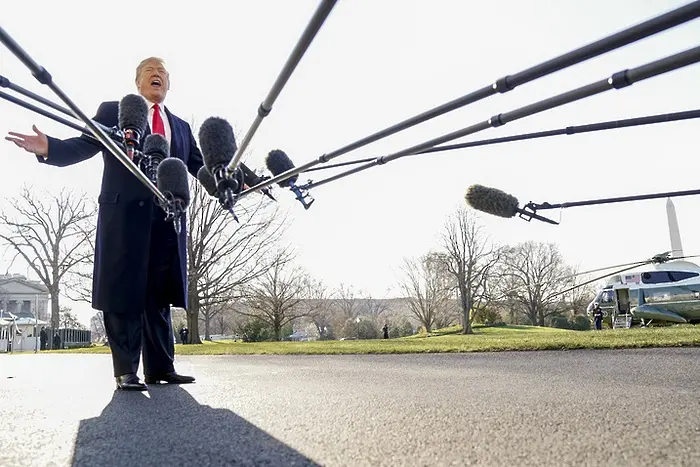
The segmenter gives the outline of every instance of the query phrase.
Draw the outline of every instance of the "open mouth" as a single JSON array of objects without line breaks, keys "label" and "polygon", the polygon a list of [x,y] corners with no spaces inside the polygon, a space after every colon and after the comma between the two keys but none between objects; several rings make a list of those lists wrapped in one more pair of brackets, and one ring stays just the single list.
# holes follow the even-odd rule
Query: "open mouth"
[{"label": "open mouth", "polygon": [[162,82],[160,78],[152,78],[150,83],[152,87],[160,88],[162,86]]}]

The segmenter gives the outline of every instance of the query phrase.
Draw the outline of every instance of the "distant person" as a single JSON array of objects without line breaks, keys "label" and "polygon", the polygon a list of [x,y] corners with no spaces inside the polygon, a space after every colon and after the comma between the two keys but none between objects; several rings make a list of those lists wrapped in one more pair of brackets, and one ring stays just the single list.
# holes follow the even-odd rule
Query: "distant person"
[{"label": "distant person", "polygon": [[46,331],[45,327],[42,327],[40,333],[40,350],[43,350],[42,351],[47,349],[48,335]]},{"label": "distant person", "polygon": [[597,303],[594,308],[593,317],[594,317],[595,329],[598,330],[602,330],[602,327],[603,313],[599,305]]},{"label": "distant person", "polygon": [[385,324],[383,328],[383,338],[385,339],[389,339],[388,324]]},{"label": "distant person", "polygon": [[61,349],[61,338],[57,331],[53,337],[53,348],[56,349]]},{"label": "distant person", "polygon": [[187,340],[189,332],[188,331],[187,327],[183,327],[180,331],[180,335],[182,344],[187,344]]}]

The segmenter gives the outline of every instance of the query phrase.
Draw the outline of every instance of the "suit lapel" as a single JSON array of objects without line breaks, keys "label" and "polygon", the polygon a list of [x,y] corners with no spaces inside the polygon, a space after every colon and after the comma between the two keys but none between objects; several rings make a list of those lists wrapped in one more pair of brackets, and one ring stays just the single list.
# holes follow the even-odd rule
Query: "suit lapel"
[{"label": "suit lapel", "polygon": [[177,157],[177,155],[181,153],[180,149],[179,138],[180,132],[179,132],[173,117],[167,107],[164,107],[166,115],[168,119],[171,131],[170,155]]}]

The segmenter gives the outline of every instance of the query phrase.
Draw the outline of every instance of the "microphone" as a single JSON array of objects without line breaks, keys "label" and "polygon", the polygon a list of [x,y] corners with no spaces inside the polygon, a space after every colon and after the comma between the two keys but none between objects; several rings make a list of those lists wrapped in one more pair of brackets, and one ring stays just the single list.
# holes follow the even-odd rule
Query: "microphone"
[{"label": "microphone", "polygon": [[158,188],[168,200],[168,205],[162,206],[166,213],[166,221],[173,221],[176,233],[180,234],[181,230],[180,217],[185,214],[191,200],[188,179],[188,175],[187,168],[181,159],[173,157],[168,157],[161,162],[157,168],[157,180],[156,184]]},{"label": "microphone", "polygon": [[206,166],[202,166],[199,170],[197,174],[197,178],[199,182],[208,194],[213,197],[219,197],[218,188],[217,190],[216,182],[214,178],[208,170]]},{"label": "microphone", "polygon": [[[269,152],[269,153],[266,159],[266,166],[275,177],[289,170],[294,169],[294,164],[284,151],[277,149]],[[305,209],[308,209],[313,204],[314,200],[309,194],[295,184],[298,178],[298,173],[277,183],[281,187],[288,187],[296,195],[296,199],[301,202]],[[305,201],[307,197],[311,200],[309,202]]]},{"label": "microphone", "polygon": [[228,171],[227,166],[235,152],[237,147],[232,127],[226,120],[218,117],[210,117],[202,123],[199,132],[200,147],[202,152],[204,164],[209,173],[213,176],[217,189],[223,201],[224,207],[230,210],[235,203],[235,196],[242,187],[242,183]]},{"label": "microphone", "polygon": [[161,134],[149,134],[146,138],[143,145],[143,152],[144,156],[142,160],[143,167],[142,168],[150,180],[155,183],[157,182],[157,170],[161,162],[165,159],[169,157],[170,146],[167,140]]},{"label": "microphone", "polygon": [[206,166],[202,166],[197,173],[197,178],[199,182],[208,194],[213,197],[217,198],[221,206],[232,214],[235,221],[240,222],[232,208],[227,206],[225,197],[219,192],[215,179],[209,171]]},{"label": "microphone", "polygon": [[148,113],[148,107],[145,100],[140,96],[133,94],[125,95],[119,103],[118,118],[119,127],[123,132],[123,139],[126,149],[126,153],[132,161],[134,158],[134,152],[140,143],[140,139],[146,131],[148,121],[147,117]]},{"label": "microphone", "polygon": [[467,203],[474,209],[496,216],[507,218],[514,217],[517,213],[522,218],[529,221],[534,218],[551,224],[558,225],[558,222],[549,219],[538,215],[534,212],[519,208],[519,203],[517,198],[498,189],[488,187],[476,184],[470,186],[467,191],[465,197]]}]

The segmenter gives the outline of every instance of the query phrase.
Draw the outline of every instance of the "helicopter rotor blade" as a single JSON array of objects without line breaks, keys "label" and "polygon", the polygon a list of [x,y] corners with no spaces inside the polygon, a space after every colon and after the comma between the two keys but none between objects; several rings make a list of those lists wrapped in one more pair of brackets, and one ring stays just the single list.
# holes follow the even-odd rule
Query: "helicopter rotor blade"
[{"label": "helicopter rotor blade", "polygon": [[687,255],[689,256],[685,256],[674,258],[670,259],[672,260],[678,260],[692,258],[700,257],[700,255]]},{"label": "helicopter rotor blade", "polygon": [[640,261],[621,264],[604,267],[577,273],[562,277],[562,279],[567,279],[596,272],[617,268],[629,266],[634,266],[634,267],[646,264],[652,261],[648,259],[646,260]]},{"label": "helicopter rotor blade", "polygon": [[554,293],[547,298],[547,300],[552,298],[569,292],[586,285],[626,271],[636,268],[639,264],[634,264],[634,266],[629,267],[618,270],[611,273],[600,276],[590,280],[584,282],[559,292]]},{"label": "helicopter rotor blade", "polygon": [[648,259],[636,262],[633,262],[610,266],[599,268],[577,273],[562,277],[562,279],[567,279],[579,276],[610,269],[635,265],[636,266],[657,262],[658,263],[664,263],[670,261],[700,257],[700,255],[689,255],[675,258],[668,256],[675,250],[671,250],[666,252],[655,255]]}]

